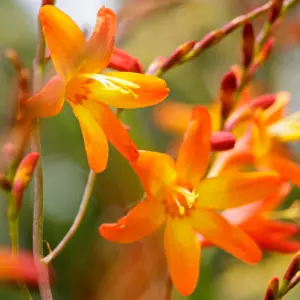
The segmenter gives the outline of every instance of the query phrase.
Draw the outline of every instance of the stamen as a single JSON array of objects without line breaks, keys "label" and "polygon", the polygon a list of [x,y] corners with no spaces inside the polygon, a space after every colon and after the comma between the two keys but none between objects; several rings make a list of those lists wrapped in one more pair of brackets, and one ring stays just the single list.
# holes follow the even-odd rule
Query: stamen
[{"label": "stamen", "polygon": [[193,205],[198,196],[196,193],[195,188],[192,192],[182,187],[178,186],[174,188],[176,192],[177,192],[184,196],[184,197],[189,208],[191,208]]},{"label": "stamen", "polygon": [[185,213],[185,207],[181,205],[177,197],[175,195],[174,200],[175,198],[175,202],[179,209],[179,213],[180,215],[184,215]]}]

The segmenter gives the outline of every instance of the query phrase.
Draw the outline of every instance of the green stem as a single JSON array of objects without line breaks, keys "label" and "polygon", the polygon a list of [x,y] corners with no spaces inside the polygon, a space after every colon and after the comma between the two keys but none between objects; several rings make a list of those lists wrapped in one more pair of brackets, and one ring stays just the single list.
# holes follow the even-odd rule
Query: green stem
[{"label": "green stem", "polygon": [[90,171],[87,183],[85,189],[83,197],[80,205],[79,210],[74,220],[72,225],[69,230],[65,236],[52,252],[51,252],[45,257],[41,260],[46,264],[49,264],[66,246],[76,233],[80,226],[83,220],[87,210],[90,200],[96,177],[96,173],[94,171],[90,170]]},{"label": "green stem", "polygon": [[[16,217],[16,209],[15,200],[11,194],[12,193],[8,193],[9,206],[8,209],[8,217],[9,231],[11,243],[12,253],[16,255],[18,255],[19,251],[19,219],[17,215]],[[23,282],[18,282],[18,285],[22,294],[24,299],[28,300],[32,300],[30,293],[25,283]]]},{"label": "green stem", "polygon": [[[42,160],[40,159],[37,165],[34,176],[34,200],[33,223],[33,253],[36,261],[40,261],[43,256],[43,232],[44,210],[43,185],[43,175]],[[40,293],[43,300],[53,300],[52,295],[48,273],[47,276],[43,276],[42,280],[43,282],[39,284]],[[37,119],[33,127],[32,134],[32,144],[31,142],[32,151],[36,152],[41,153],[40,135],[39,130],[39,124]]]}]

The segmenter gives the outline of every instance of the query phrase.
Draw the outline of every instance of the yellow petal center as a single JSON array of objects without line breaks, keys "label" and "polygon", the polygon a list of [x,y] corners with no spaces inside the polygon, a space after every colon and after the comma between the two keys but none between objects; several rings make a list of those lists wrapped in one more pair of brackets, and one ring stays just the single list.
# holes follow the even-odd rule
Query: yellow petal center
[{"label": "yellow petal center", "polygon": [[181,186],[172,186],[171,190],[168,192],[166,197],[165,198],[164,202],[166,209],[167,214],[168,214],[173,217],[181,217],[188,216],[190,211],[193,207],[198,197],[198,193],[197,195],[194,189],[191,191]]}]

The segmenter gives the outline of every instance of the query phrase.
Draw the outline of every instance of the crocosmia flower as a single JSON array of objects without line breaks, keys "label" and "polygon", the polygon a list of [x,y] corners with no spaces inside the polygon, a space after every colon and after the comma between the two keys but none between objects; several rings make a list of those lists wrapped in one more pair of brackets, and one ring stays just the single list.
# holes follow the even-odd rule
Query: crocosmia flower
[{"label": "crocosmia flower", "polygon": [[292,154],[288,149],[286,143],[292,141],[300,141],[300,117],[299,112],[286,116],[285,111],[287,105],[290,99],[289,93],[285,92],[279,92],[274,96],[275,102],[265,109],[258,108],[246,117],[237,114],[233,123],[236,123],[236,127],[241,126],[245,128],[243,137],[236,143],[236,148],[225,153],[220,153],[214,166],[214,170],[213,174],[218,174],[233,167],[254,164],[257,169],[269,169],[274,170],[280,174],[282,178],[290,181],[300,187],[300,166],[292,158]]},{"label": "crocosmia flower", "polygon": [[108,105],[119,108],[134,108],[150,106],[160,102],[168,95],[168,89],[164,80],[151,76],[127,72],[114,72],[103,74],[98,74],[107,67],[114,48],[114,39],[117,27],[115,14],[110,9],[101,7],[98,12],[96,26],[90,39],[86,41],[83,33],[71,18],[55,7],[50,5],[45,5],[40,9],[39,18],[57,75],[50,79],[41,91],[26,101],[24,108],[26,115],[33,118],[48,117],[55,115],[60,112],[65,99],[72,106],[74,114],[78,118],[81,128],[90,167],[97,172],[104,170],[108,159],[108,150],[107,139],[117,148],[124,157],[131,161],[136,161],[138,154],[137,148],[120,122],[109,108]]},{"label": "crocosmia flower", "polygon": [[200,243],[197,238],[197,233],[201,234],[210,241],[243,261],[250,263],[257,263],[261,257],[261,252],[257,245],[240,229],[231,224],[217,212],[219,210],[241,206],[260,199],[268,195],[278,183],[278,177],[276,173],[270,172],[254,172],[250,173],[230,172],[218,177],[210,178],[205,178],[210,158],[210,151],[212,128],[210,116],[207,110],[203,107],[197,107],[193,111],[191,120],[185,134],[184,140],[179,150],[176,162],[169,156],[161,153],[146,151],[140,151],[140,156],[138,161],[132,164],[142,183],[146,193],[146,197],[115,224],[104,224],[100,226],[99,231],[102,236],[108,240],[123,243],[130,243],[147,236],[165,224],[164,244],[170,275],[175,286],[181,294],[186,295],[191,294],[195,289],[199,273],[200,253]]}]

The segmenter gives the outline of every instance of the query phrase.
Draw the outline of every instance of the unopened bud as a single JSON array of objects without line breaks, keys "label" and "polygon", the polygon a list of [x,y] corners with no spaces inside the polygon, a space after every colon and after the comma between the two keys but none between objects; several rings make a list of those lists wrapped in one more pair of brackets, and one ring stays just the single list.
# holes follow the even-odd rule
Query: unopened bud
[{"label": "unopened bud", "polygon": [[275,103],[276,99],[276,95],[272,94],[266,94],[257,97],[250,101],[249,106],[251,108],[255,110],[255,109],[259,109],[259,108],[264,110],[268,108]]},{"label": "unopened bud", "polygon": [[277,277],[273,277],[269,283],[267,288],[264,300],[276,300],[277,295],[279,286],[279,279]]},{"label": "unopened bud", "polygon": [[226,119],[231,111],[234,100],[235,95],[237,88],[237,80],[234,72],[230,71],[230,72],[226,73],[222,80],[220,94],[220,99],[222,107],[222,112],[221,112],[223,120],[224,119]]},{"label": "unopened bud", "polygon": [[115,69],[115,70],[128,72],[143,73],[143,68],[141,64],[138,60],[138,59],[130,55],[126,52],[125,51],[118,48],[114,48],[113,52],[108,65],[108,68]]},{"label": "unopened bud", "polygon": [[262,48],[258,55],[255,57],[253,63],[251,64],[247,73],[247,77],[246,80],[247,82],[250,81],[259,68],[269,57],[273,49],[275,40],[273,37],[270,37],[265,43]]},{"label": "unopened bud", "polygon": [[231,133],[226,131],[218,131],[220,132],[215,132],[211,137],[211,147],[212,151],[226,151],[231,149],[234,148],[236,140],[235,136]]},{"label": "unopened bud", "polygon": [[173,66],[180,62],[182,58],[192,50],[195,45],[195,41],[191,40],[192,41],[188,41],[178,47],[165,61],[160,68],[164,71],[168,70],[169,69]]},{"label": "unopened bud", "polygon": [[300,271],[300,250],[294,257],[289,265],[289,266],[283,277],[283,280],[287,281],[285,282],[290,282],[292,278],[296,275],[296,273]]},{"label": "unopened bud", "polygon": [[32,177],[38,160],[40,155],[36,152],[31,152],[22,160],[16,171],[12,186],[12,191],[14,198],[16,202],[16,206],[17,212],[20,208],[22,203],[23,194],[30,181]]},{"label": "unopened bud", "polygon": [[275,40],[273,37],[270,37],[265,43],[262,48],[257,58],[257,62],[259,62],[261,63],[266,61],[269,57],[274,46]]},{"label": "unopened bud", "polygon": [[272,25],[276,19],[280,16],[284,0],[273,0],[272,3],[272,5],[270,9],[269,17],[269,21]]},{"label": "unopened bud", "polygon": [[242,48],[243,58],[243,65],[246,69],[251,63],[253,58],[254,53],[255,41],[255,36],[254,29],[251,23],[247,23],[244,25],[243,32]]},{"label": "unopened bud", "polygon": [[285,294],[295,287],[296,285],[300,283],[300,271],[298,271],[290,281],[285,291]]},{"label": "unopened bud", "polygon": [[218,41],[221,36],[223,35],[222,31],[218,30],[214,30],[208,34],[201,40],[197,42],[194,46],[192,51],[191,52],[192,54],[190,55],[194,56],[198,55],[201,51],[211,46]]},{"label": "unopened bud", "polygon": [[154,60],[149,66],[146,72],[146,74],[150,75],[154,75],[156,76],[160,75],[161,72],[159,71],[161,68],[166,59],[164,57],[160,56],[158,58],[157,56]]}]

